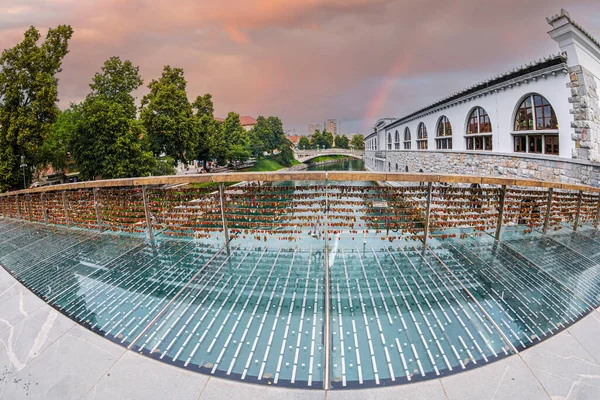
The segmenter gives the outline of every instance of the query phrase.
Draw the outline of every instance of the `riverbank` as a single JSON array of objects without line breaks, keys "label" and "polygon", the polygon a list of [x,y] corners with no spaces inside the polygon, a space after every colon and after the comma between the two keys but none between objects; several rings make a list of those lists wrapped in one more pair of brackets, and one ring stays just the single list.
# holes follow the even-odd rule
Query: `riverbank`
[{"label": "riverbank", "polygon": [[[357,159],[351,157],[341,156],[321,156],[323,157],[318,157],[313,160],[309,163],[301,163],[286,169],[289,171],[298,171],[308,169],[312,167],[315,167],[323,165],[334,164],[353,161],[357,161]],[[320,159],[324,159],[316,162],[313,161]]]}]

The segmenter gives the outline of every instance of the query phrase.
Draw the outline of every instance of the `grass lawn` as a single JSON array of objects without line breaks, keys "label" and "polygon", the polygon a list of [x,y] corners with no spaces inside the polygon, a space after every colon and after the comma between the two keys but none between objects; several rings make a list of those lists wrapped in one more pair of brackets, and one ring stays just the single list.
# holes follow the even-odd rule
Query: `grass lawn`
[{"label": "grass lawn", "polygon": [[[256,161],[255,166],[240,171],[244,172],[261,172],[276,171],[281,169],[288,168],[287,167],[279,163],[276,156],[271,156],[263,158]],[[300,162],[294,159],[292,165],[300,164]]]},{"label": "grass lawn", "polygon": [[[256,161],[255,165],[253,167],[244,169],[240,169],[239,172],[263,172],[276,171],[287,167],[283,165],[278,162],[277,156],[271,156],[263,158]],[[213,182],[205,182],[201,183],[193,183],[189,184],[189,187],[196,188],[218,188],[219,183]],[[229,182],[224,184],[227,187],[235,184],[235,182]],[[292,165],[300,164],[300,162],[294,159]]]}]

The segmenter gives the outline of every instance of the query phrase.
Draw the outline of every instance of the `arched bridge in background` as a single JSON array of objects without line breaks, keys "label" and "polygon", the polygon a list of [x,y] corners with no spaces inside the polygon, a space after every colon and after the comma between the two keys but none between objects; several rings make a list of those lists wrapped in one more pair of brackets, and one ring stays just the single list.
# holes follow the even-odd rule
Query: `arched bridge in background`
[{"label": "arched bridge in background", "polygon": [[333,148],[331,149],[327,149],[319,150],[315,149],[305,150],[296,150],[295,153],[296,159],[301,162],[304,163],[321,156],[340,155],[354,158],[358,159],[362,159],[364,154],[364,150],[357,150],[341,149]]}]

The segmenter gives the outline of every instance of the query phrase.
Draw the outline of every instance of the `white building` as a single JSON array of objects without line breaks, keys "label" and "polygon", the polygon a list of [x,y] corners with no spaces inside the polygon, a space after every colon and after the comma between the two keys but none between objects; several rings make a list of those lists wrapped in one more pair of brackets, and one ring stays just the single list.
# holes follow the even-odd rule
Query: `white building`
[{"label": "white building", "polygon": [[[477,84],[399,119],[380,119],[374,127],[374,132],[365,138],[366,151],[365,160],[368,167],[380,171],[410,171],[512,175],[543,179],[560,179],[570,182],[584,182],[598,185],[600,163],[600,105],[598,96],[600,84],[600,43],[572,20],[566,11],[562,10],[560,14],[547,19],[552,28],[548,35],[557,42],[558,54],[541,59]],[[565,161],[585,166],[584,170],[583,177],[577,178],[575,173],[560,172],[553,177],[548,171]],[[554,161],[556,165],[538,162],[539,160]],[[517,164],[520,160],[537,166]]]}]

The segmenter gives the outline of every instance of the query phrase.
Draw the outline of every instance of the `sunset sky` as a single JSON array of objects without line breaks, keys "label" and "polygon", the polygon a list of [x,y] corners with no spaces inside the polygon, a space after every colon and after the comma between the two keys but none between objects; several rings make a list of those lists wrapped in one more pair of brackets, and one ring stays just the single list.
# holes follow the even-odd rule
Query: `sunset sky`
[{"label": "sunset sky", "polygon": [[[183,68],[188,82],[188,94],[191,99],[208,92],[212,94],[217,116],[225,116],[229,110],[244,115],[276,115],[282,118],[285,128],[305,133],[309,123],[337,117],[343,132],[367,132],[378,117],[399,117],[472,84],[528,62],[558,52],[558,47],[545,33],[551,29],[544,19],[565,8],[579,24],[600,40],[600,6],[597,0],[568,1],[546,0],[449,1],[429,0],[0,0],[0,48],[10,47],[19,42],[28,26],[33,25],[44,31],[59,24],[70,24],[75,30],[60,78],[60,107],[83,100],[88,91],[92,76],[109,56],[117,55],[139,66],[146,84],[158,77],[165,64]],[[136,94],[139,99],[144,94],[143,90]]]}]

